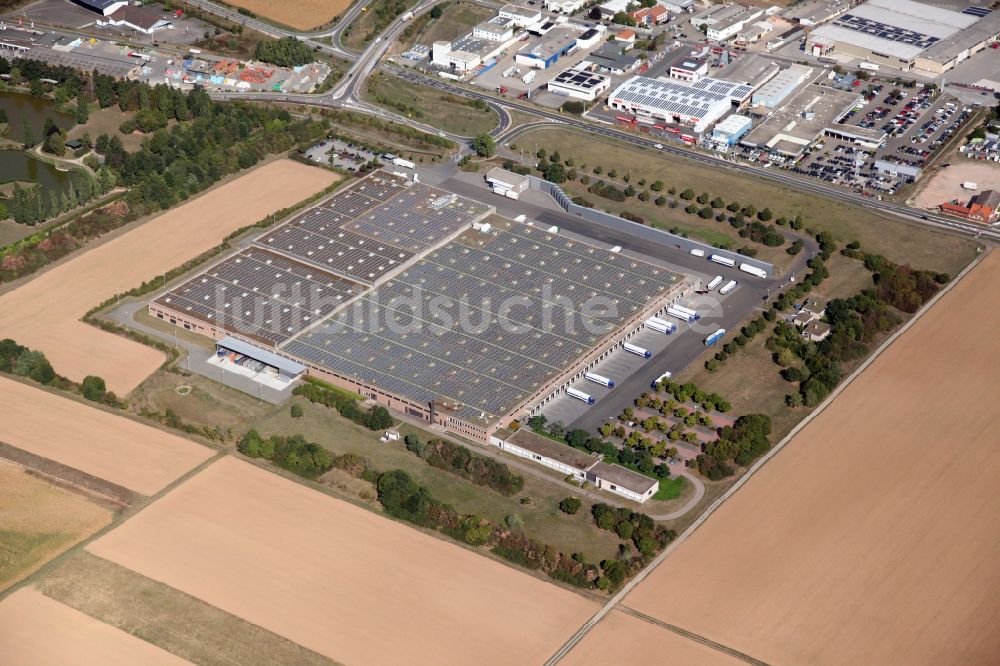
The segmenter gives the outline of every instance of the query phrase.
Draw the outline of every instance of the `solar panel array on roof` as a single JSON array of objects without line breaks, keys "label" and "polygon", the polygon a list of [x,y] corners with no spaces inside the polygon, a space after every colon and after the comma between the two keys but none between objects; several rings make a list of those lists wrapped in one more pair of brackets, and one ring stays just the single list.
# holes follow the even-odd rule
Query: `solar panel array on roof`
[{"label": "solar panel array on roof", "polygon": [[579,69],[567,69],[557,75],[553,80],[553,83],[570,86],[586,90],[594,88],[602,84],[609,77]]},{"label": "solar panel array on roof", "polygon": [[986,7],[978,7],[970,6],[962,10],[962,13],[980,18],[984,17],[991,13],[990,9]]},{"label": "solar panel array on roof", "polygon": [[301,213],[283,225],[258,237],[255,243],[354,280],[371,283],[394,270],[420,252],[439,243],[489,210],[485,205],[383,172],[377,172],[322,204]]},{"label": "solar panel array on roof", "polygon": [[902,44],[925,49],[937,42],[940,38],[927,35],[901,27],[889,25],[878,21],[850,14],[845,14],[835,20],[834,24],[863,34],[888,40]]},{"label": "solar panel array on roof", "polygon": [[[320,325],[284,344],[283,351],[418,403],[445,400],[460,403],[459,418],[476,419],[483,413],[495,418],[505,414],[562,371],[630,317],[681,283],[678,275],[632,258],[545,233],[532,227],[510,224],[485,234],[470,230],[356,301],[356,306],[344,309]],[[599,301],[606,307],[589,309]]]},{"label": "solar panel array on roof", "polygon": [[213,266],[203,273],[181,284],[155,299],[155,303],[223,330],[240,334],[271,346],[275,346],[331,313],[344,302],[363,290],[362,286],[332,274],[263,249],[249,247]]}]

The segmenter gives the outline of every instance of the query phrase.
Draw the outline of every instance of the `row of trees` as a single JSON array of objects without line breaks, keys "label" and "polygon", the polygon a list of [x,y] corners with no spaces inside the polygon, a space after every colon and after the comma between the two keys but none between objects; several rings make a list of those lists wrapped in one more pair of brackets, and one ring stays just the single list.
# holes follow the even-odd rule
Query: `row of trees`
[{"label": "row of trees", "polygon": [[406,449],[416,454],[430,465],[469,480],[478,485],[485,486],[507,496],[515,495],[523,489],[524,478],[514,473],[507,465],[492,459],[475,454],[468,448],[445,440],[435,439],[425,443],[418,436],[410,434],[404,438]]},{"label": "row of trees", "polygon": [[7,209],[8,215],[19,223],[32,226],[51,218],[59,216],[110,192],[116,186],[117,178],[109,169],[100,168],[95,179],[89,173],[80,169],[75,169],[70,172],[70,182],[67,188],[60,193],[54,189],[49,189],[47,198],[41,185],[36,185],[23,188],[16,182]]},{"label": "row of trees", "polygon": [[239,441],[237,447],[240,452],[251,458],[264,458],[283,468],[307,478],[314,478],[330,470],[333,465],[332,456],[325,448],[315,443],[306,441],[301,435],[263,437],[255,430],[251,429]]},{"label": "row of trees", "polygon": [[107,390],[104,380],[97,376],[87,376],[79,385],[57,374],[44,353],[19,344],[10,338],[0,340],[0,373],[7,373],[27,378],[40,384],[78,393],[88,400],[116,407],[124,406],[113,392]]},{"label": "row of trees", "polygon": [[359,397],[342,390],[331,387],[322,386],[313,382],[304,382],[293,389],[293,394],[304,397],[314,403],[335,409],[344,417],[371,430],[381,430],[392,427],[395,423],[393,419],[386,408],[380,405],[376,405],[364,410],[359,407]]}]

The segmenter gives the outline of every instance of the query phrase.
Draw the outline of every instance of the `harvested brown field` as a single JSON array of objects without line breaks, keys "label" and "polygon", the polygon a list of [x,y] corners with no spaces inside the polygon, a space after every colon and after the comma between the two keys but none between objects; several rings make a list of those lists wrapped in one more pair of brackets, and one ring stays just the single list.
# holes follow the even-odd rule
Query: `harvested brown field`
[{"label": "harvested brown field", "polygon": [[298,0],[292,3],[285,0],[227,0],[227,4],[236,7],[246,9],[262,17],[299,30],[308,30],[325,25],[341,14],[352,4],[352,0]]},{"label": "harvested brown field", "polygon": [[4,663],[13,666],[63,666],[67,664],[99,664],[103,666],[133,666],[138,663],[147,666],[182,666],[189,663],[137,638],[50,599],[30,588],[24,588],[0,602],[0,652]]},{"label": "harvested brown field", "polygon": [[584,597],[437,538],[329,496],[232,457],[218,461],[88,547],[89,551],[200,599],[328,657],[344,663],[483,664],[542,663],[597,607]]},{"label": "harvested brown field", "polygon": [[92,307],[192,259],[218,244],[226,235],[304,199],[336,181],[337,174],[288,160],[278,160],[246,173],[103,244],[87,250],[0,297],[0,332],[22,344],[45,352],[57,372],[79,382],[88,374],[103,376],[109,389],[121,395],[127,394],[164,361],[162,352],[99,329],[79,321]]},{"label": "harvested brown field", "polygon": [[995,664],[1000,650],[1000,567],[1000,460],[995,451],[1000,421],[995,406],[1000,370],[995,331],[1000,327],[1000,253],[994,251],[884,352],[815,419],[625,599],[624,605],[772,664]]},{"label": "harvested brown field", "polygon": [[979,184],[979,190],[1000,187],[1000,167],[993,162],[969,160],[956,155],[956,159],[949,168],[939,169],[916,196],[913,204],[917,207],[927,209],[935,209],[941,204],[957,198],[963,205],[977,192],[962,188],[961,183],[969,181]]},{"label": "harvested brown field", "polygon": [[110,523],[112,515],[110,511],[83,497],[49,483],[12,464],[0,460],[0,590],[6,589],[12,583],[23,578],[66,549]]},{"label": "harvested brown field", "polygon": [[3,417],[0,421],[0,441],[146,495],[152,495],[183,474],[213,455],[213,451],[186,439],[111,413],[0,376],[0,404],[4,406]]},{"label": "harvested brown field", "polygon": [[604,617],[565,658],[560,661],[560,666],[602,666],[610,664],[626,664],[633,666],[695,665],[700,666],[736,666],[742,662],[737,659],[706,645],[694,641],[665,628],[627,614],[621,610],[614,610]]}]

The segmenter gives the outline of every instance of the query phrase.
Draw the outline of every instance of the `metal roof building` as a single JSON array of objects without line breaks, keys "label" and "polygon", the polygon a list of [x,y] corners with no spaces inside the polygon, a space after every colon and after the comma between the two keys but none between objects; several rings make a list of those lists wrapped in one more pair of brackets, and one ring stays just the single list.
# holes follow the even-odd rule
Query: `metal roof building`
[{"label": "metal roof building", "polygon": [[755,106],[760,105],[771,109],[775,108],[791,95],[797,87],[807,80],[814,70],[810,67],[797,64],[793,64],[778,73],[753,94],[751,103]]},{"label": "metal roof building", "polygon": [[710,78],[703,78],[693,84],[679,81],[655,79],[639,76],[635,76],[621,84],[609,97],[609,106],[615,110],[628,112],[636,115],[662,120],[666,122],[691,126],[695,132],[702,132],[732,109],[734,103],[739,104],[751,95],[752,90],[749,86]]},{"label": "metal roof building", "polygon": [[87,9],[101,14],[107,16],[113,13],[119,9],[128,5],[128,2],[121,0],[73,0],[74,3]]},{"label": "metal roof building", "polygon": [[610,77],[579,68],[569,68],[560,73],[546,85],[549,91],[588,101],[593,101],[600,95],[610,88]]}]

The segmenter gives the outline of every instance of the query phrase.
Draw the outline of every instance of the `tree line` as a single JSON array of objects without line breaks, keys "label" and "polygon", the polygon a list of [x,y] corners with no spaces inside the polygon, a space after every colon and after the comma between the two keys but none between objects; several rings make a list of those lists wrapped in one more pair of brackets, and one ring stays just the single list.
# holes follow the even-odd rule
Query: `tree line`
[{"label": "tree line", "polygon": [[523,489],[524,479],[515,473],[505,464],[488,457],[477,455],[466,447],[441,439],[435,439],[425,442],[415,435],[405,435],[404,441],[406,449],[416,454],[430,465],[469,480],[478,485],[485,486],[507,496],[515,495]]},{"label": "tree line", "polygon": [[327,387],[314,382],[305,382],[300,384],[293,389],[293,394],[304,397],[314,403],[335,409],[344,417],[371,430],[381,430],[392,427],[395,423],[387,409],[380,405],[375,405],[366,410],[361,409],[358,404],[359,397],[342,390],[331,387]]},{"label": "tree line", "polygon": [[0,339],[0,373],[11,374],[29,379],[39,384],[67,391],[78,393],[88,400],[120,408],[124,406],[113,392],[107,390],[104,379],[89,375],[79,384],[57,374],[44,353],[19,344],[11,338]]},{"label": "tree line", "polygon": [[329,452],[323,447],[313,442],[307,442],[302,435],[262,437],[256,430],[251,429],[240,440],[237,447],[240,452],[251,458],[264,458],[283,468],[306,478],[315,478],[333,468],[333,459]]}]

